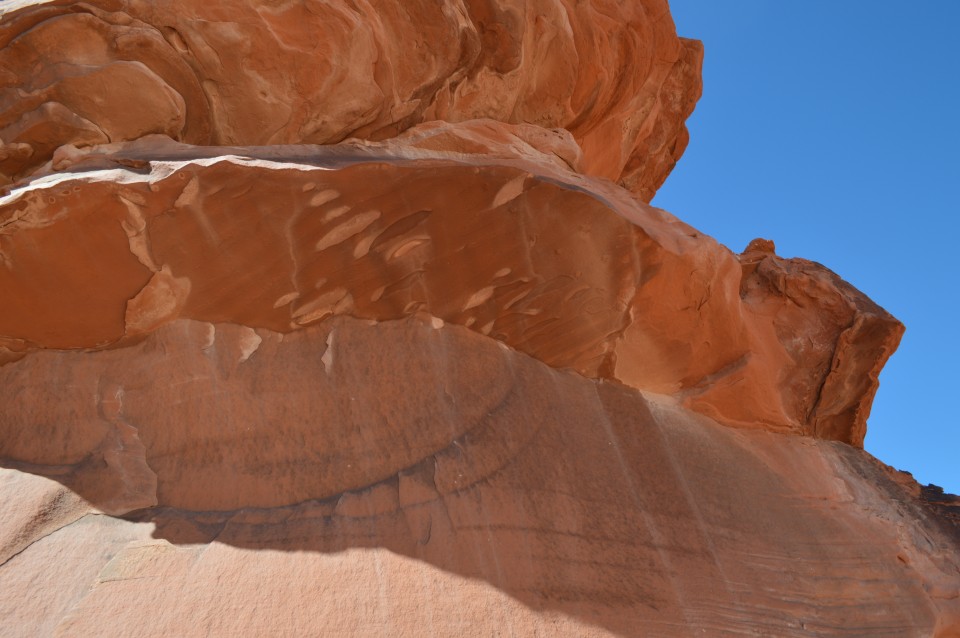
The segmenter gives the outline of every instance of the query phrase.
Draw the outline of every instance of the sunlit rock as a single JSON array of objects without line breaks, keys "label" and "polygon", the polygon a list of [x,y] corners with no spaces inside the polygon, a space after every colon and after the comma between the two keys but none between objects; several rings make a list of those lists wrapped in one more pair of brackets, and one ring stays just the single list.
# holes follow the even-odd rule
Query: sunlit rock
[{"label": "sunlit rock", "polygon": [[135,139],[156,132],[187,143],[249,145],[338,142],[350,137],[376,140],[392,137],[419,123],[437,120],[456,122],[481,118],[569,130],[584,150],[584,172],[616,180],[649,201],[687,145],[685,122],[700,94],[701,44],[676,37],[665,0],[614,4],[607,1],[537,0],[448,0],[399,4],[393,1],[292,3],[101,0],[93,3],[50,2],[8,11],[0,28],[0,177],[19,178],[49,159],[59,145],[84,146]]},{"label": "sunlit rock", "polygon": [[819,263],[776,256],[773,241],[757,239],[738,255],[648,202],[687,145],[684,123],[700,93],[701,45],[677,37],[665,1],[449,0],[442,2],[15,1],[0,7],[0,531],[0,634],[5,636],[516,635],[960,636],[960,502],[877,462],[861,449],[880,370],[900,341],[902,324]]}]

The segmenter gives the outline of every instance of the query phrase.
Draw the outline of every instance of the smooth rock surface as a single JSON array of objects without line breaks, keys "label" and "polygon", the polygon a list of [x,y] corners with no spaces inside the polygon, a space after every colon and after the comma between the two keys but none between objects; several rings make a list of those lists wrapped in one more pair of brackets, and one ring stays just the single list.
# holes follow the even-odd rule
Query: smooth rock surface
[{"label": "smooth rock surface", "polygon": [[[518,635],[736,634],[926,636],[957,614],[958,553],[946,531],[890,470],[850,446],[794,436],[729,429],[681,408],[674,400],[556,370],[478,334],[424,317],[375,324],[339,317],[280,340],[268,335],[244,361],[237,327],[216,326],[211,341],[203,324],[178,321],[139,346],[89,355],[73,370],[108,387],[122,376],[123,418],[136,425],[146,453],[142,461],[157,474],[156,491],[142,496],[160,504],[116,518],[70,512],[59,529],[19,523],[30,544],[0,567],[0,608],[23,629],[42,621],[53,635],[423,635],[512,633]],[[113,488],[125,472],[109,467],[84,485],[70,485],[94,506],[116,506]],[[15,489],[24,475],[3,470],[4,496],[31,508],[29,491]],[[48,592],[42,575],[70,560],[69,581]],[[118,444],[108,436],[88,463]],[[177,385],[156,382],[180,368]],[[51,434],[46,448],[60,447]]]},{"label": "smooth rock surface", "polygon": [[821,264],[776,256],[773,242],[758,238],[739,255],[648,203],[687,145],[684,123],[700,93],[701,44],[677,37],[665,0],[238,1],[14,0],[0,7],[0,636],[883,636],[960,637],[960,517],[956,499],[877,462],[861,449],[880,370],[904,333],[900,322]]}]

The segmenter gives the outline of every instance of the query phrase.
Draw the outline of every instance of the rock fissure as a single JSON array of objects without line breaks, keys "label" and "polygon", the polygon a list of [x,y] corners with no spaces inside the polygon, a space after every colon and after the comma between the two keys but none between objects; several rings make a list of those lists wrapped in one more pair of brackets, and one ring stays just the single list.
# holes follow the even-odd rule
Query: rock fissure
[{"label": "rock fissure", "polygon": [[85,513],[77,518],[52,529],[46,530],[40,535],[32,539],[27,544],[10,555],[0,562],[0,570],[5,567],[20,555],[25,553],[32,547],[38,543],[67,528],[88,516],[95,515],[92,513]]}]

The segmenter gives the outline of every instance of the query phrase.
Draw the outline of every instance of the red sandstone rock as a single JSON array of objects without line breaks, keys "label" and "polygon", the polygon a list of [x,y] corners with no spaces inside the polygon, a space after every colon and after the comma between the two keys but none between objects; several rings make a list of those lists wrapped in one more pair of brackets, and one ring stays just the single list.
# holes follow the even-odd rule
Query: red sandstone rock
[{"label": "red sandstone rock", "polygon": [[[68,374],[55,385],[101,396],[71,420],[98,428],[103,440],[71,470],[51,454],[64,447],[69,428],[45,430],[46,467],[36,466],[96,505],[116,503],[116,485],[125,483],[130,470],[98,459],[130,450],[121,433],[132,426],[141,442],[138,467],[157,472],[153,487],[142,481],[140,502],[160,504],[117,519],[79,511],[59,485],[0,470],[4,493],[16,511],[34,511],[38,499],[65,504],[43,509],[44,523],[12,522],[22,550],[0,567],[0,615],[18,623],[9,635],[32,635],[36,626],[49,635],[478,634],[622,635],[756,632],[786,636],[862,634],[928,635],[956,621],[958,557],[954,542],[917,499],[864,452],[842,444],[722,427],[679,406],[675,400],[551,368],[471,331],[423,316],[395,322],[373,322],[337,317],[286,336],[232,326],[180,321],[165,326],[136,346],[93,353],[35,353],[16,365],[34,362],[36,375]],[[56,405],[48,423],[65,421],[67,402]],[[50,400],[49,391],[32,381],[33,396]]]},{"label": "red sandstone rock", "polygon": [[701,43],[677,38],[665,0],[613,3],[608,0],[453,0],[397,3],[392,1],[272,4],[247,1],[225,4],[187,0],[99,0],[95,3],[51,2],[6,12],[0,30],[0,177],[17,178],[46,161],[60,144],[83,146],[134,139],[157,132],[187,143],[248,145],[339,142],[350,136],[376,140],[392,137],[418,123],[439,120],[456,122],[481,118],[569,129],[584,150],[584,171],[617,180],[648,202],[682,153],[688,140],[684,123],[700,94]]},{"label": "red sandstone rock", "polygon": [[960,635],[960,534],[950,497],[932,494],[860,451],[879,371],[900,340],[903,325],[822,265],[776,256],[772,241],[754,240],[740,256],[646,203],[687,144],[683,123],[699,94],[700,43],[677,39],[665,2],[519,1],[229,3],[53,0],[7,3],[0,11],[0,406],[0,630],[3,636],[428,635]]},{"label": "red sandstone rock", "polygon": [[[0,318],[0,331],[10,355],[37,347],[92,348],[119,345],[179,317],[290,332],[337,313],[378,320],[402,317],[422,310],[492,337],[556,367],[568,367],[590,377],[615,378],[633,387],[681,396],[689,406],[728,424],[805,433],[861,445],[879,369],[899,341],[902,325],[823,267],[752,250],[740,258],[661,211],[638,202],[608,183],[573,174],[550,148],[570,148],[569,138],[559,134],[524,141],[530,130],[487,122],[434,126],[388,143],[318,147],[201,149],[153,140],[87,155],[71,150],[69,172],[54,173],[0,200],[0,249],[8,267],[0,272],[0,283],[23,304]],[[85,172],[84,168],[141,162],[157,157],[149,167]],[[35,247],[56,245],[57,261]],[[226,150],[234,157],[193,159]]]}]

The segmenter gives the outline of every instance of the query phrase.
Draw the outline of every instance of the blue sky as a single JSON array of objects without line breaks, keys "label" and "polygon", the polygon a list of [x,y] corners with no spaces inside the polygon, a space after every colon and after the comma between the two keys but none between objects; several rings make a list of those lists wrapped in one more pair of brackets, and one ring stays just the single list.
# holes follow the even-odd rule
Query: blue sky
[{"label": "blue sky", "polygon": [[755,237],[773,238],[782,257],[800,256],[825,264],[895,315],[908,327],[903,343],[885,368],[868,427],[866,449],[886,463],[913,473],[921,483],[933,483],[960,494],[960,436],[955,399],[960,397],[960,267],[960,123],[960,46],[960,1],[824,0],[671,0],[671,8],[679,34],[705,42],[704,95],[689,122],[691,145],[653,202],[739,252]]}]

